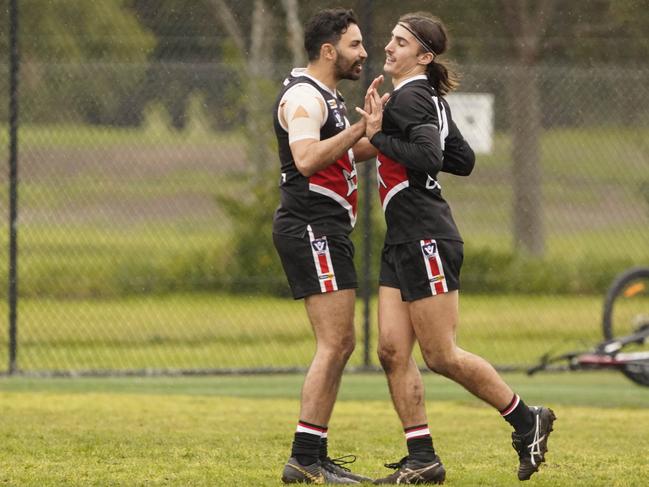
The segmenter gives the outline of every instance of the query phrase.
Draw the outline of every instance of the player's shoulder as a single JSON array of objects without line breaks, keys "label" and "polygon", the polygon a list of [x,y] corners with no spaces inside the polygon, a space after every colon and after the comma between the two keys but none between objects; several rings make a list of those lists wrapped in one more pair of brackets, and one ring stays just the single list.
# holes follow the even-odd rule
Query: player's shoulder
[{"label": "player's shoulder", "polygon": [[401,104],[418,104],[424,101],[431,100],[431,96],[434,95],[434,91],[426,81],[417,80],[406,84],[398,89],[394,90],[391,95],[391,99],[393,99]]},{"label": "player's shoulder", "polygon": [[424,97],[428,98],[435,95],[435,91],[433,87],[429,84],[427,80],[416,80],[412,82],[405,85],[400,91],[402,91],[404,96],[417,97]]},{"label": "player's shoulder", "polygon": [[322,98],[322,95],[318,89],[305,78],[298,78],[288,87],[284,93],[283,97],[284,99],[291,98],[298,98],[309,97],[319,99],[317,98]]},{"label": "player's shoulder", "polygon": [[296,82],[285,91],[279,102],[279,107],[292,107],[295,109],[301,105],[309,113],[320,116],[326,114],[326,103],[323,96],[313,85],[308,82]]},{"label": "player's shoulder", "polygon": [[423,116],[436,113],[433,99],[434,91],[426,81],[422,82],[418,80],[409,83],[393,91],[390,97],[386,108],[391,111],[400,113],[402,117],[409,118]]}]

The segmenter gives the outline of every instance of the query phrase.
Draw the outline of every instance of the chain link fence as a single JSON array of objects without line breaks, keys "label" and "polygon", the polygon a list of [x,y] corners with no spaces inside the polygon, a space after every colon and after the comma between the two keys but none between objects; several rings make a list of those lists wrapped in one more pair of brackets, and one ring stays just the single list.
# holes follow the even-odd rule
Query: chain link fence
[{"label": "chain link fence", "polygon": [[[267,67],[274,76],[259,89],[250,90],[230,63],[66,64],[26,63],[21,67],[20,84],[18,267],[19,284],[17,369],[23,372],[68,373],[195,372],[289,370],[308,366],[314,345],[302,303],[292,301],[270,238],[271,218],[277,199],[278,166],[272,145],[265,147],[271,128],[270,107],[283,76],[291,69],[286,63]],[[461,92],[487,94],[492,103],[487,127],[458,108],[457,114],[490,148],[478,156],[475,172],[467,179],[442,174],[440,181],[466,243],[459,343],[501,366],[528,364],[544,351],[597,339],[602,295],[611,278],[630,265],[649,263],[649,69],[538,67],[464,64]],[[541,224],[532,236],[543,244],[529,252],[512,230],[516,209],[514,166],[517,143],[537,143]],[[361,187],[361,205],[371,204],[371,290],[374,294],[384,226],[374,187]],[[8,176],[2,169],[0,276],[8,282]],[[0,65],[2,146],[7,147],[8,66]],[[518,140],[516,122],[531,108],[539,112],[537,132]],[[349,364],[362,367],[365,346],[373,358],[374,340],[361,334],[362,306],[358,305],[359,345]],[[351,108],[362,98],[362,85],[344,82],[342,88]],[[0,371],[9,361],[9,341],[5,333],[0,336]],[[354,235],[358,254],[364,244],[361,220]],[[258,134],[249,131],[251,113],[266,114],[256,120]],[[3,285],[0,315],[7,316],[7,291]],[[520,96],[521,79],[533,101]],[[371,308],[371,330],[376,327],[375,308]]]}]

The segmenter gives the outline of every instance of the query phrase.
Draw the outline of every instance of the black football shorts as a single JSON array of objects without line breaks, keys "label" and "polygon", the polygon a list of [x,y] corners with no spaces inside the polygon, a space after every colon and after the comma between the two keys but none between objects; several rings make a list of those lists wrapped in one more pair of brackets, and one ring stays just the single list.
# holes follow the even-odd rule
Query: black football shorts
[{"label": "black football shorts", "polygon": [[380,273],[380,285],[400,289],[402,300],[409,302],[459,289],[460,271],[463,260],[463,243],[458,241],[437,239],[421,239],[423,240],[392,245],[385,244],[382,253]]},{"label": "black football shorts", "polygon": [[356,273],[353,261],[354,247],[349,237],[341,235],[323,236],[316,238],[309,230],[303,239],[283,235],[273,234],[273,241],[282,263],[293,297],[299,299],[312,295],[331,292],[343,289],[354,289],[358,287]]}]

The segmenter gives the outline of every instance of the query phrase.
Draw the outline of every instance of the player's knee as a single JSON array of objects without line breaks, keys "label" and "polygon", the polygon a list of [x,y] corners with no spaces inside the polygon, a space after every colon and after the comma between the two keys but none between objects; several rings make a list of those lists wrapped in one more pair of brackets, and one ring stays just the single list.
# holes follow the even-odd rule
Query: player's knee
[{"label": "player's knee", "polygon": [[377,350],[378,359],[384,371],[389,374],[390,372],[407,363],[408,358],[406,357],[404,362],[404,357],[401,356],[396,348],[388,344],[380,344]]},{"label": "player's knee", "polygon": [[457,357],[453,350],[448,351],[444,350],[422,349],[422,355],[427,366],[432,371],[444,376],[449,377],[453,375],[453,372],[457,366]]},{"label": "player's knee", "polygon": [[350,358],[355,348],[356,344],[355,335],[351,335],[346,337],[340,341],[340,352],[342,357],[346,362]]},{"label": "player's knee", "polygon": [[329,356],[331,360],[338,362],[345,362],[349,359],[355,348],[356,343],[354,334],[352,334],[335,337],[337,338],[327,340],[326,342],[320,342],[318,345],[318,352]]}]

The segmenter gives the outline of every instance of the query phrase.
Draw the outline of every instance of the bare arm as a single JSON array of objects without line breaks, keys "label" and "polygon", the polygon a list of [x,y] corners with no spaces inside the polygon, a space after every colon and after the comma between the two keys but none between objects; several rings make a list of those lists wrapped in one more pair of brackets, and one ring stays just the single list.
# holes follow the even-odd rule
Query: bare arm
[{"label": "bare arm", "polygon": [[[296,167],[303,176],[308,177],[324,169],[336,161],[352,147],[354,154],[354,159],[361,161],[375,157],[377,152],[365,135],[366,127],[366,121],[365,117],[333,137],[320,141],[315,134],[315,126],[313,122],[321,123],[322,119],[314,106],[298,107],[289,117],[291,122],[297,119],[310,119],[310,129],[314,137],[303,136],[298,140],[289,143]],[[365,108],[370,110],[369,101],[369,93],[376,93],[376,89],[383,81],[382,75],[374,79],[367,91],[365,102]],[[291,125],[289,121],[289,139],[291,136]]]},{"label": "bare arm", "polygon": [[356,162],[360,162],[375,158],[378,152],[376,148],[372,145],[367,137],[362,137],[353,147],[354,157]]},{"label": "bare arm", "polygon": [[308,177],[324,169],[333,163],[346,153],[348,149],[355,145],[365,134],[365,122],[362,120],[347,128],[333,137],[323,140],[307,139],[299,140],[289,145],[291,149],[296,167],[303,176]]}]

